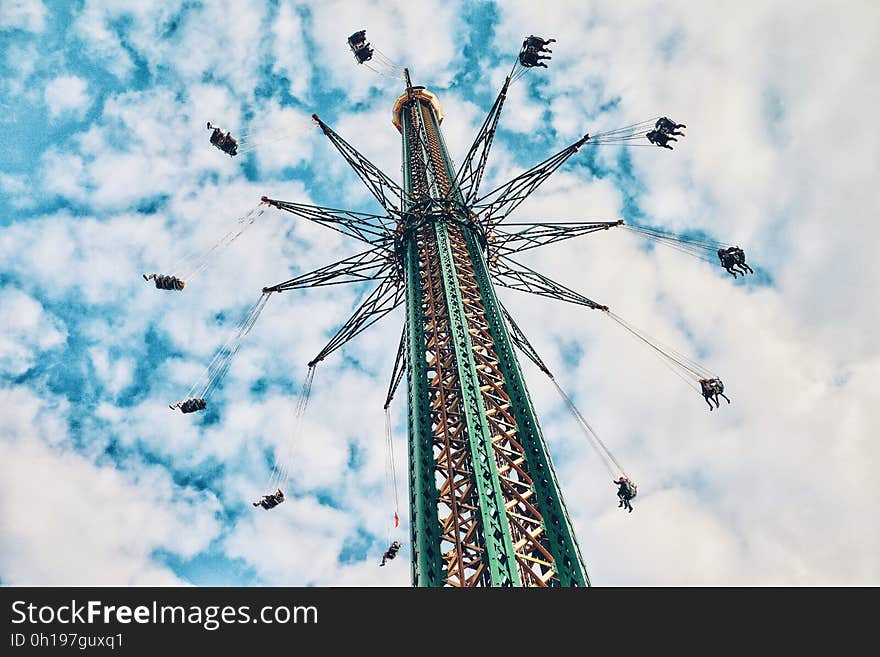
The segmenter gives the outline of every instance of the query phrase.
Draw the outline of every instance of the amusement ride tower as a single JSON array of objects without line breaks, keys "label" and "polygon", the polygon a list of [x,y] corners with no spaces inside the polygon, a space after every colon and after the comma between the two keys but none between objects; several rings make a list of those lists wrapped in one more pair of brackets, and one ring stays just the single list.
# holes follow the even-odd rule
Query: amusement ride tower
[{"label": "amusement ride tower", "polygon": [[588,579],[535,412],[525,384],[489,273],[486,258],[487,234],[454,182],[456,173],[441,133],[443,114],[438,98],[422,87],[410,87],[395,103],[392,120],[403,136],[404,189],[408,196],[399,229],[397,252],[402,259],[406,291],[406,347],[409,411],[409,469],[413,584],[423,586],[585,586]]},{"label": "amusement ride tower", "polygon": [[[572,587],[590,584],[542,432],[514,348],[526,356],[550,378],[619,486],[620,505],[630,510],[636,486],[574,405],[496,295],[497,286],[580,305],[610,317],[666,361],[667,365],[717,409],[724,388],[720,379],[704,366],[657,342],[600,304],[512,258],[518,253],[622,225],[651,240],[708,261],[717,256],[728,271],[745,257],[741,249],[700,237],[679,236],[637,225],[625,226],[624,221],[506,222],[513,211],[585,144],[643,145],[644,139],[665,149],[684,126],[661,116],[611,131],[583,136],[550,157],[482,195],[479,188],[510,85],[530,68],[544,66],[550,41],[530,35],[462,163],[456,169],[442,136],[443,112],[438,98],[424,87],[412,85],[408,69],[400,68],[407,86],[392,107],[392,121],[402,138],[403,186],[395,182],[314,114],[313,120],[382,206],[381,215],[266,198],[261,202],[368,244],[367,250],[263,289],[262,294],[184,401],[171,405],[185,413],[204,410],[243,340],[273,293],[331,285],[378,283],[311,362],[296,411],[297,423],[305,413],[317,364],[397,308],[405,307],[405,321],[385,403],[390,472],[396,499],[389,407],[403,377],[407,376],[409,481],[412,582],[414,586],[503,586]],[[289,459],[279,455],[261,506],[269,510],[283,502],[290,479]],[[364,30],[349,37],[349,44],[360,64],[382,56],[367,43]],[[181,291],[184,283],[175,277],[153,275],[157,287]],[[233,241],[262,211],[253,210],[221,245]],[[395,540],[385,557],[392,560],[402,546]]]}]

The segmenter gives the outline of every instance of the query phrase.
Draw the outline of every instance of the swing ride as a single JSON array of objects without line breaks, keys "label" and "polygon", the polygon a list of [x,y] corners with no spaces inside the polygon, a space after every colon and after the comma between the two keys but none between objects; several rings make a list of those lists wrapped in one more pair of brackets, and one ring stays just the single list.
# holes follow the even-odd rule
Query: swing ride
[{"label": "swing ride", "polygon": [[[293,437],[276,456],[265,494],[252,505],[271,511],[289,495],[291,452],[307,409],[318,364],[399,306],[406,314],[385,403],[386,471],[394,509],[383,566],[405,546],[396,536],[400,521],[390,408],[400,383],[407,378],[409,441],[409,498],[412,583],[417,586],[588,586],[590,582],[515,350],[529,358],[548,378],[618,487],[619,506],[631,511],[638,486],[581,413],[498,298],[497,287],[516,290],[598,310],[656,354],[671,371],[717,409],[725,388],[719,376],[703,365],[648,335],[599,303],[516,260],[518,253],[617,227],[640,238],[710,263],[717,262],[732,275],[752,273],[742,249],[701,235],[677,235],[649,226],[623,221],[506,222],[518,206],[582,147],[647,145],[669,149],[685,126],[661,116],[617,129],[586,134],[562,150],[485,194],[479,189],[509,88],[534,68],[547,68],[554,39],[526,36],[500,92],[461,165],[456,169],[439,128],[444,118],[438,96],[411,82],[409,70],[396,64],[368,42],[364,29],[347,38],[355,61],[379,75],[404,81],[405,89],[394,104],[392,121],[403,141],[403,182],[400,186],[314,114],[311,119],[356,173],[383,209],[377,215],[263,197],[258,206],[240,218],[218,242],[170,267],[170,274],[143,275],[158,288],[186,293],[184,288],[270,207],[343,234],[369,247],[342,260],[263,288],[259,297],[182,400],[170,406],[186,414],[205,410],[244,340],[275,293],[332,285],[375,282],[375,287],[310,362],[296,405]],[[233,157],[257,146],[209,124],[212,144]]]}]

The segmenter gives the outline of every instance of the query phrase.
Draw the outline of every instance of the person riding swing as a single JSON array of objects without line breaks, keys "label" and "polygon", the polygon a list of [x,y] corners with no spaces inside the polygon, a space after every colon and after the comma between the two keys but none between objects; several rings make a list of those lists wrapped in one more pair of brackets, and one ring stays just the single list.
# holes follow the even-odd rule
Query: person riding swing
[{"label": "person riding swing", "polygon": [[678,131],[679,128],[686,128],[685,124],[678,124],[667,117],[660,117],[655,124],[655,129],[668,135],[684,136],[683,132]]},{"label": "person riding swing", "polygon": [[382,560],[380,566],[386,565],[386,562],[394,559],[397,555],[402,546],[400,542],[396,540],[391,543],[389,547],[383,555]]},{"label": "person riding swing", "polygon": [[265,495],[259,500],[251,504],[255,507],[261,506],[263,509],[269,510],[284,502],[285,498],[284,494],[280,487],[274,493]]},{"label": "person riding swing", "polygon": [[664,132],[655,129],[649,132],[645,135],[649,142],[659,147],[666,148],[670,150],[674,150],[672,146],[668,145],[668,141],[678,141],[676,138]]},{"label": "person riding swing", "polygon": [[[730,405],[731,401],[724,393],[724,385],[719,377],[708,379],[700,379],[701,393],[710,408],[710,411],[720,407],[719,396],[723,397]],[[711,405],[714,400],[715,408]]]},{"label": "person riding swing", "polygon": [[210,138],[210,142],[223,152],[233,157],[237,155],[237,141],[228,130],[224,135],[223,129],[207,121],[207,129],[212,131]]},{"label": "person riding swing", "polygon": [[635,496],[636,487],[626,476],[622,475],[612,482],[618,486],[618,490],[617,495],[619,499],[619,508],[624,508],[628,510],[628,512],[633,512],[631,501]]}]

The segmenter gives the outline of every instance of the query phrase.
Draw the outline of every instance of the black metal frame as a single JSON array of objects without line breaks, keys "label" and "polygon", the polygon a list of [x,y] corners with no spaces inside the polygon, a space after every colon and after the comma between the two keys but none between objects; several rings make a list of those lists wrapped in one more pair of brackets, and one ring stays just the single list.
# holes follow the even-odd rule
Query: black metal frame
[{"label": "black metal frame", "polygon": [[550,157],[515,177],[506,183],[496,188],[474,202],[474,208],[482,211],[481,221],[489,228],[496,226],[508,216],[530,195],[589,140],[589,134],[585,134],[582,138]]},{"label": "black metal frame", "polygon": [[[482,237],[489,251],[490,272],[493,280],[501,286],[602,310],[606,307],[509,258],[513,254],[617,226],[624,222],[541,222],[508,224],[512,231],[497,228],[517,207],[590,139],[589,134],[479,198],[479,190],[509,88],[517,68],[515,63],[476,136],[445,198],[415,199],[314,114],[313,119],[383,208],[386,215],[364,213],[266,198],[262,199],[270,205],[369,244],[374,248],[266,288],[265,293],[376,280],[381,281],[310,364],[321,361],[401,304],[404,296],[403,274],[396,251],[402,231],[411,229],[415,214],[403,211],[404,201],[411,207],[456,205],[474,222],[472,227]],[[504,310],[512,334],[519,347],[542,369],[547,370],[510,315]],[[405,358],[399,347],[389,390],[389,402],[405,371]],[[419,141],[423,157],[429,157],[427,138],[419,115]],[[405,71],[408,92],[412,89],[409,72]]]},{"label": "black metal frame", "polygon": [[[465,205],[472,204],[477,198],[479,188],[485,169],[503,107],[512,78],[508,76],[505,80],[504,84],[458,171],[449,196],[453,197],[460,192],[461,199]],[[479,159],[475,168],[473,164],[475,158]]]},{"label": "black metal frame", "polygon": [[604,222],[595,222],[515,223],[505,224],[506,228],[524,227],[520,230],[511,232],[503,229],[494,229],[489,235],[489,249],[501,255],[509,255],[603,230],[623,225],[623,220]]},{"label": "black metal frame", "polygon": [[313,119],[357,174],[384,209],[390,213],[400,211],[403,198],[408,196],[403,189],[357,150],[336,133],[315,114],[312,114]]},{"label": "black metal frame", "polygon": [[537,367],[551,378],[554,376],[540,357],[523,332],[514,320],[505,306],[499,302],[504,318],[509,330],[508,333],[515,347],[516,347],[534,363]]},{"label": "black metal frame", "polygon": [[361,304],[327,344],[309,364],[310,367],[322,361],[330,354],[374,324],[403,303],[405,295],[405,288],[397,281],[389,278],[383,281]]},{"label": "black metal frame", "polygon": [[407,364],[406,349],[406,325],[400,335],[401,336],[392,372],[391,379],[385,401],[384,408],[388,409],[399,385],[406,371]]},{"label": "black metal frame", "polygon": [[537,295],[588,307],[592,309],[607,311],[609,307],[598,303],[543,275],[527,266],[513,260],[506,256],[502,256],[490,265],[490,274],[493,281],[500,286]]},{"label": "black metal frame", "polygon": [[303,274],[284,282],[262,288],[264,292],[278,292],[315,287],[370,281],[389,277],[394,269],[393,253],[384,247],[376,247],[369,250]]},{"label": "black metal frame", "polygon": [[393,240],[397,222],[393,217],[291,202],[263,197],[263,201],[273,207],[290,213],[364,242],[375,245],[386,244]]}]

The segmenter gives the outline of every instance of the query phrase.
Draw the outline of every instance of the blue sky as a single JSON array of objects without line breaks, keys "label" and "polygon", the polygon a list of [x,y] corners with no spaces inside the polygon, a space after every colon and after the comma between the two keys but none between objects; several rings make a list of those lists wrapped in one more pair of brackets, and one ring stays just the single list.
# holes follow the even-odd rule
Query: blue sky
[{"label": "blue sky", "polygon": [[[593,235],[524,255],[521,259],[723,373],[733,404],[709,415],[702,400],[619,328],[588,311],[504,291],[501,298],[600,434],[640,484],[636,514],[623,518],[601,465],[541,373],[524,364],[592,578],[596,584],[877,583],[880,540],[859,484],[878,455],[868,413],[878,398],[867,378],[877,368],[876,311],[866,302],[880,279],[867,245],[876,240],[878,138],[864,127],[863,108],[876,106],[877,9],[867,2],[840,16],[828,7],[772,2],[745,15],[680,3],[615,3],[253,2],[52,2],[0,0],[0,125],[6,140],[0,170],[0,411],[0,546],[0,582],[14,584],[407,585],[409,552],[383,570],[376,567],[389,534],[382,405],[403,318],[396,312],[319,366],[308,414],[291,459],[291,499],[272,513],[255,513],[249,502],[263,492],[276,454],[292,440],[294,406],[308,363],[370,288],[354,286],[274,295],[206,414],[182,416],[166,408],[189,388],[263,287],[362,250],[362,244],[272,209],[177,294],[161,293],[139,277],[211,245],[265,195],[374,213],[375,202],[307,118],[313,111],[395,179],[400,176],[400,142],[389,113],[402,84],[358,67],[344,43],[349,33],[365,27],[373,44],[441,98],[446,142],[459,162],[492,102],[524,34],[556,36],[552,63],[513,85],[482,189],[486,190],[590,131],[594,133],[665,113],[689,126],[675,150],[610,147],[583,150],[517,211],[516,221],[627,219],[743,244],[758,275],[736,282],[719,269],[664,248],[651,249],[626,232]],[[250,136],[262,146],[232,160],[209,145],[206,120]],[[393,407],[397,464],[406,463],[404,394]],[[44,514],[33,514],[30,499],[38,486],[50,500]],[[831,125],[853,127],[835,132],[833,158],[820,136]],[[789,512],[777,515],[768,500],[784,500]]]}]

